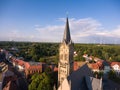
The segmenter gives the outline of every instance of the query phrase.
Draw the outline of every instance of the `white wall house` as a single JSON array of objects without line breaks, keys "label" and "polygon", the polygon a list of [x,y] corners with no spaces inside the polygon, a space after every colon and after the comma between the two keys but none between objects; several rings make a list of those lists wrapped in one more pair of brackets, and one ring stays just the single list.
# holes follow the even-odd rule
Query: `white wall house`
[{"label": "white wall house", "polygon": [[112,62],[111,65],[112,69],[118,74],[120,74],[120,62]]},{"label": "white wall house", "polygon": [[120,70],[120,66],[117,64],[113,65],[112,67],[115,71],[119,71]]},{"label": "white wall house", "polygon": [[20,65],[17,65],[18,69],[21,71],[25,70],[24,69],[24,67]]}]

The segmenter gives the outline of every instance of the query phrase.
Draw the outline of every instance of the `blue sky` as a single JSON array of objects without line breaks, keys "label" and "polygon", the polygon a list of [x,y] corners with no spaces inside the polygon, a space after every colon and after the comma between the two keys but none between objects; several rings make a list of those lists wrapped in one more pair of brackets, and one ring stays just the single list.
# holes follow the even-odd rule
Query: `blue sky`
[{"label": "blue sky", "polygon": [[120,43],[120,0],[0,0],[0,41],[7,41],[11,40],[18,41],[28,41],[49,42],[59,42],[62,40],[65,24],[66,12],[68,12],[68,14],[70,25],[71,34],[72,38],[75,43]]}]

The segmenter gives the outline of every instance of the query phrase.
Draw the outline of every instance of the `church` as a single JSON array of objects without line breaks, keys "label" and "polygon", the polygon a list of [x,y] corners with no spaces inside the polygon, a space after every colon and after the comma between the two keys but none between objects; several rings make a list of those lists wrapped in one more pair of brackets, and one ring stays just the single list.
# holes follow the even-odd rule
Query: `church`
[{"label": "church", "polygon": [[60,59],[59,57],[58,70],[58,85],[62,85],[61,84],[65,78],[71,74],[73,70],[73,56],[74,48],[71,38],[70,34],[69,25],[68,19],[67,17],[66,24],[64,34],[62,43],[60,45],[59,51],[59,55]]},{"label": "church", "polygon": [[98,79],[93,77],[93,74],[90,68],[88,68],[87,64],[84,65],[79,68],[75,71],[73,71],[74,60],[73,59],[74,48],[74,44],[71,39],[69,24],[68,17],[66,19],[66,25],[65,27],[63,39],[61,45],[60,43],[59,51],[59,55],[58,70],[58,90],[102,90],[102,79]]}]

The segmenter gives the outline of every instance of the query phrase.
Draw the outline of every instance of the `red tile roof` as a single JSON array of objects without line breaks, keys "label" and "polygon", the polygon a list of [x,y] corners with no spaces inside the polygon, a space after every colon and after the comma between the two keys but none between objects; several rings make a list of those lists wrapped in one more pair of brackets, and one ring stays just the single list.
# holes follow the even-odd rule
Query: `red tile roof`
[{"label": "red tile roof", "polygon": [[99,71],[99,65],[97,63],[93,63],[92,65],[91,63],[91,68],[94,69],[98,69]]},{"label": "red tile roof", "polygon": [[116,64],[120,66],[120,62],[111,62],[111,66],[114,66]]},{"label": "red tile roof", "polygon": [[38,70],[42,69],[42,65],[33,65],[28,68],[30,70]]},{"label": "red tile roof", "polygon": [[78,62],[75,62],[74,60],[73,69],[75,72],[79,67]]},{"label": "red tile roof", "polygon": [[31,66],[30,65],[29,63],[22,60],[18,60],[17,58],[17,60],[14,58],[12,58],[11,61],[18,65],[23,66],[27,69]]},{"label": "red tile roof", "polygon": [[30,66],[30,67],[25,69],[26,78],[29,74],[30,75],[36,73],[41,73],[42,71],[42,65],[34,65]]},{"label": "red tile roof", "polygon": [[27,62],[24,63],[25,69],[28,69],[30,66],[31,65]]},{"label": "red tile roof", "polygon": [[57,72],[58,70],[58,68],[56,67],[54,67],[54,72]]},{"label": "red tile roof", "polygon": [[25,62],[21,60],[16,60],[16,63],[21,66],[23,66]]},{"label": "red tile roof", "polygon": [[103,66],[102,65],[104,61],[105,60],[100,60],[96,62],[99,66]]},{"label": "red tile roof", "polygon": [[92,63],[91,66],[92,69],[98,69],[99,70],[103,68],[103,64],[104,60],[100,60],[95,63]]}]

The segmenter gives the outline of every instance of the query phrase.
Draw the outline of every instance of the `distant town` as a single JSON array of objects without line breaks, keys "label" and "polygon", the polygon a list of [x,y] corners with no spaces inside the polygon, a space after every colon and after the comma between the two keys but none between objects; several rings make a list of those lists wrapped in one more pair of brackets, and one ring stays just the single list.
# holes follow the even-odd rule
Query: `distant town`
[{"label": "distant town", "polygon": [[69,22],[67,17],[66,22],[66,24],[62,42],[60,44],[56,43],[38,43],[32,42],[34,43],[26,42],[0,42],[0,90],[119,90],[120,88],[120,46],[118,45],[113,45],[91,44],[74,44],[71,39],[69,27]]}]

